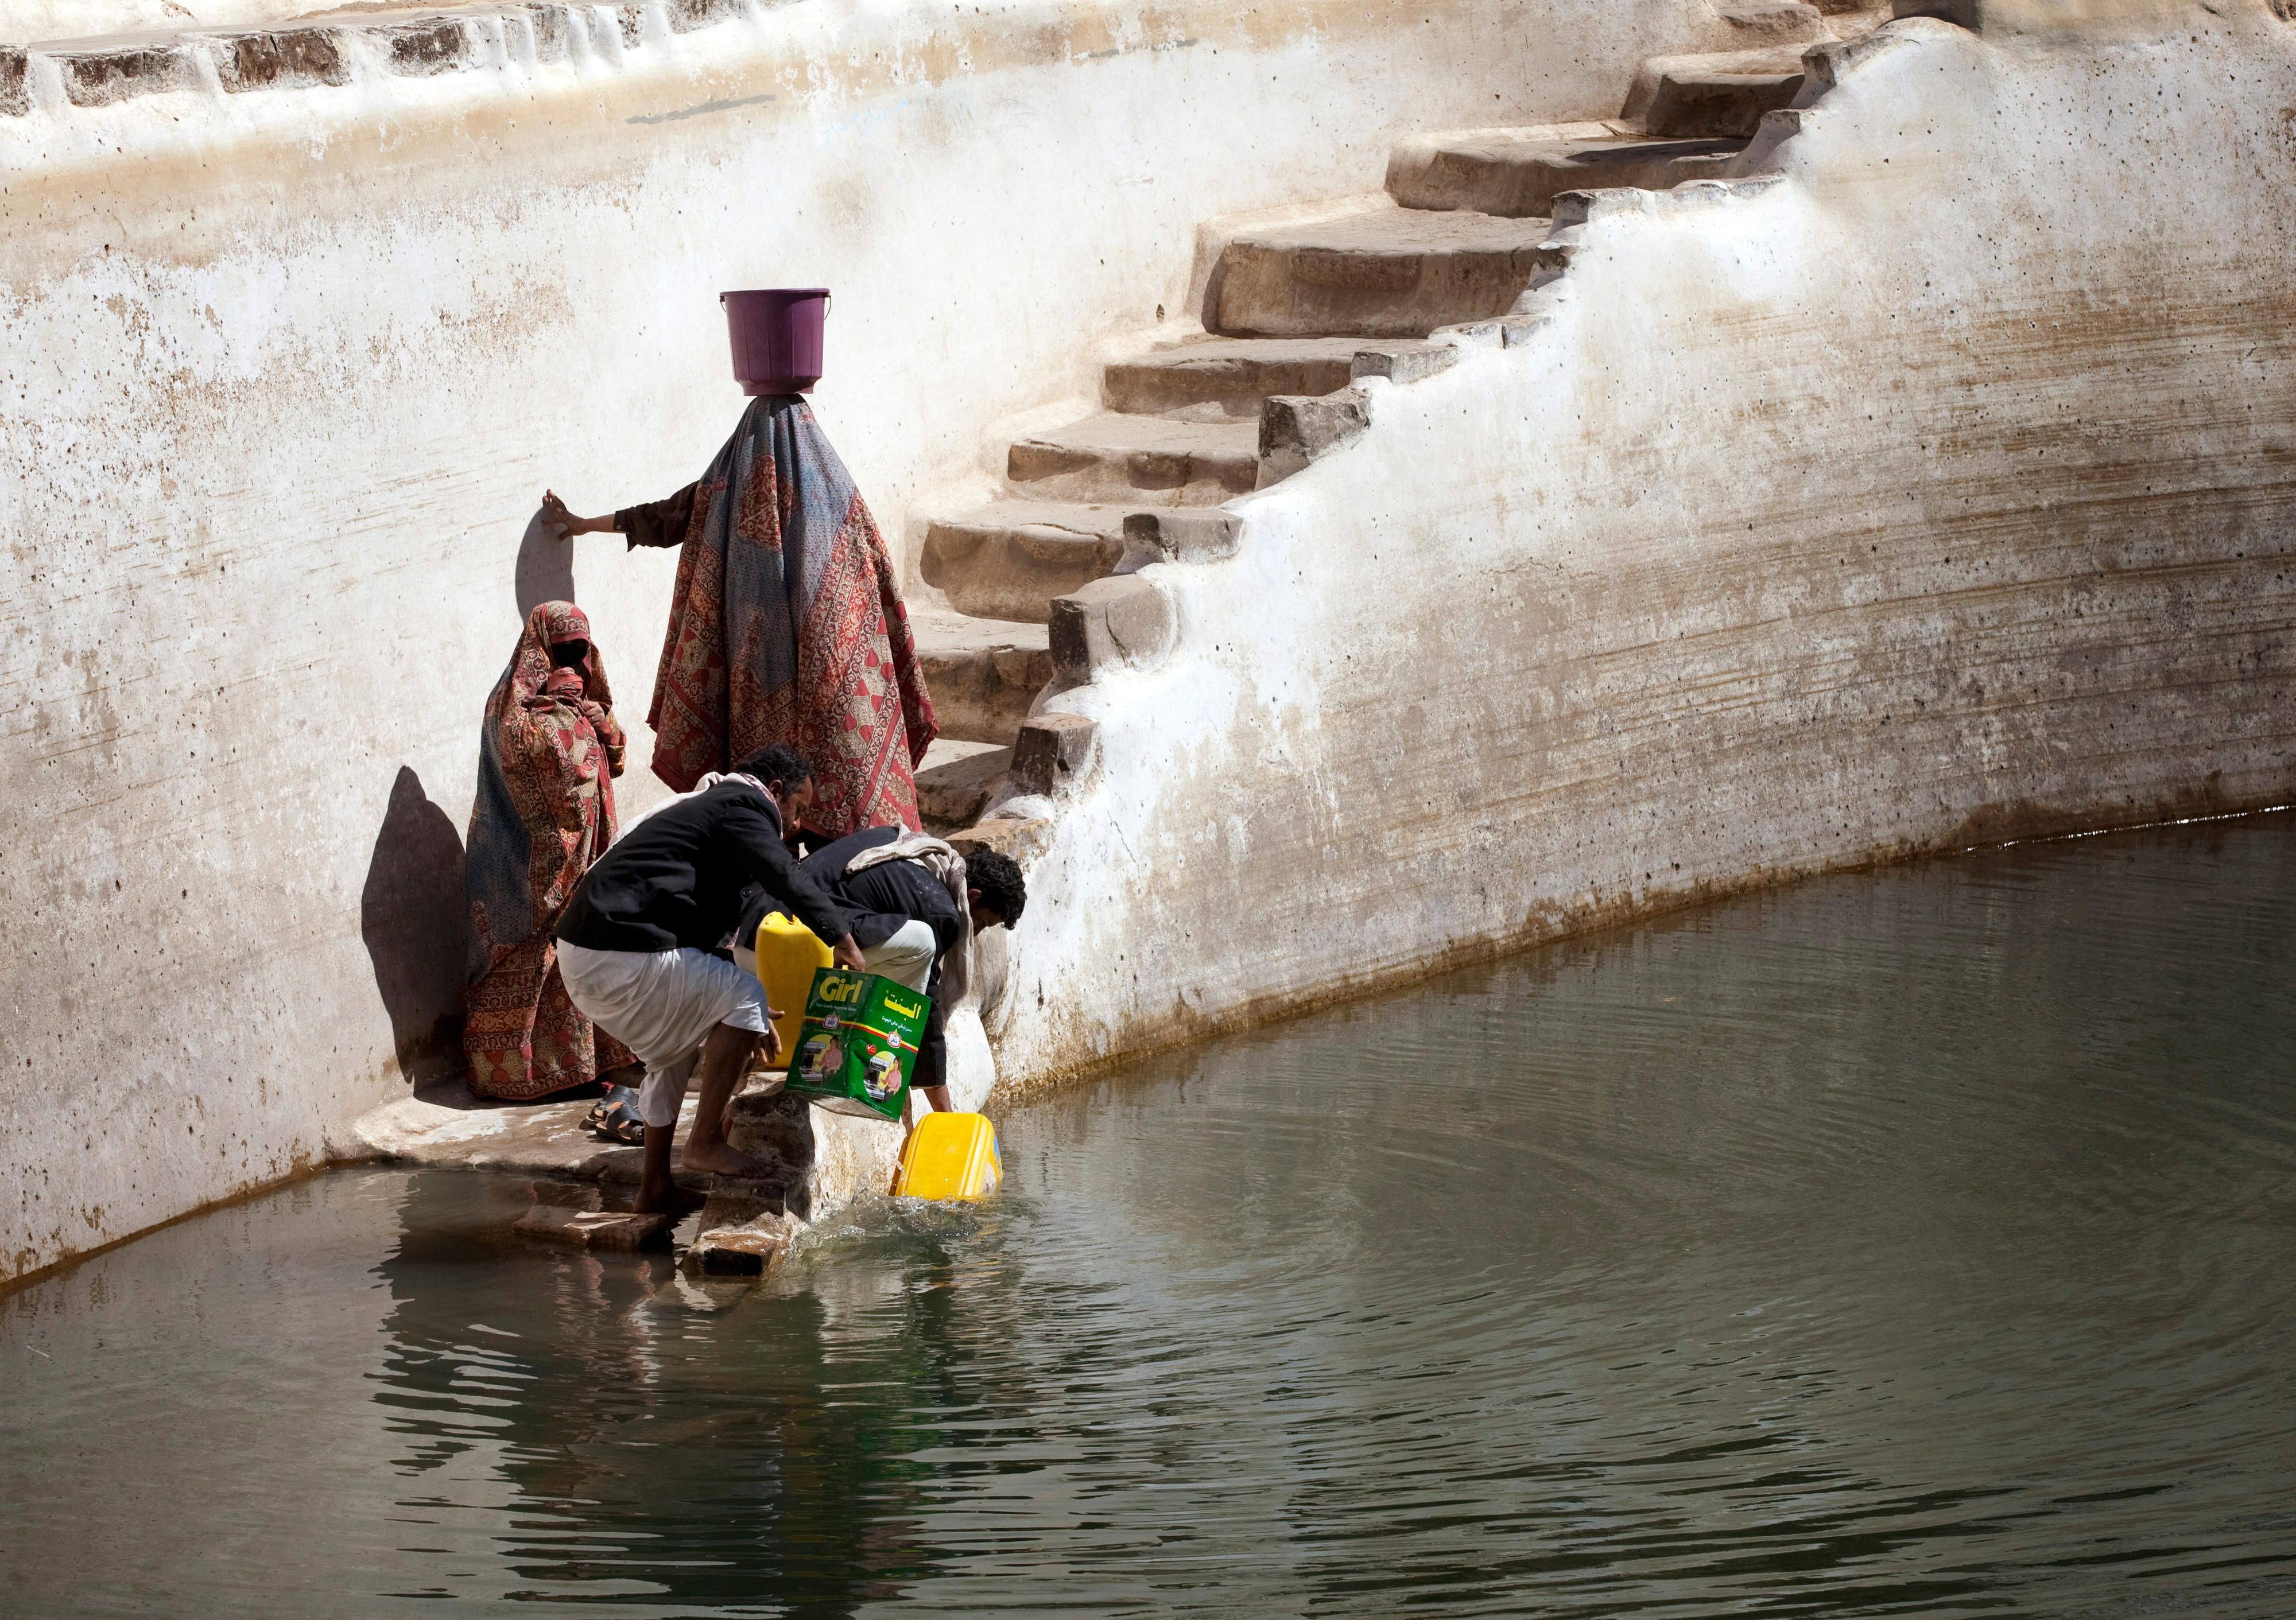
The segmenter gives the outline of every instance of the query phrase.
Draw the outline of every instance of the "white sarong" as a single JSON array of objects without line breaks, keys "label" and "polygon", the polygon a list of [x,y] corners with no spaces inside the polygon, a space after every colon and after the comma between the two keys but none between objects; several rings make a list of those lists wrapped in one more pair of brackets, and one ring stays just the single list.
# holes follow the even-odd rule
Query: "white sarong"
[{"label": "white sarong", "polygon": [[593,950],[560,939],[556,951],[562,980],[574,1007],[630,1049],[647,1067],[636,1109],[649,1130],[674,1128],[683,1097],[709,1031],[721,1023],[762,1034],[767,1027],[764,990],[756,977],[710,953],[689,947],[654,953]]}]

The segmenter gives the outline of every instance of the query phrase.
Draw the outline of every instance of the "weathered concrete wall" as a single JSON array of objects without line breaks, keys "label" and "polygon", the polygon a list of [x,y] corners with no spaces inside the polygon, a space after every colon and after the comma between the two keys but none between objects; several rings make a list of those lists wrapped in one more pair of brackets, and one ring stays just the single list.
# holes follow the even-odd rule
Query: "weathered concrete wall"
[{"label": "weathered concrete wall", "polygon": [[189,27],[213,27],[283,20],[328,9],[309,0],[8,0],[0,8],[0,38],[16,42],[51,41],[86,37],[170,31]]},{"label": "weathered concrete wall", "polygon": [[1610,193],[1562,283],[1528,297],[1551,321],[1408,387],[1369,381],[1369,430],[1283,485],[1235,503],[1248,520],[1232,561],[1148,569],[1178,610],[1179,648],[1153,672],[1110,670],[1060,704],[1099,718],[1098,762],[1063,806],[1019,938],[1004,1072],[1024,1078],[1509,944],[1806,872],[2011,837],[2267,806],[2296,798],[2296,338],[2284,289],[2296,240],[2296,33],[2260,6],[2219,6],[2113,33],[1972,34],[1931,20],[1890,24],[1772,160],[1790,178],[1757,195]]},{"label": "weathered concrete wall", "polygon": [[857,5],[806,0],[693,29],[716,7],[506,6],[401,34],[332,35],[308,61],[194,37],[119,58],[0,50],[0,690],[10,789],[0,799],[0,1103],[15,1195],[0,1215],[0,1278],[21,1273],[324,1158],[346,1122],[435,1058],[459,992],[461,850],[480,708],[530,601],[575,593],[589,606],[642,761],[644,708],[675,560],[586,539],[573,560],[525,531],[545,483],[586,511],[667,494],[699,472],[739,411],[714,293],[725,286],[832,283],[832,371],[816,405],[893,535],[922,490],[975,471],[991,420],[1088,387],[1091,345],[1182,307],[1197,221],[1224,210],[1376,187],[1390,140],[1412,127],[1608,112],[1641,54],[1695,45],[1719,25],[1702,0],[1435,0],[1435,4]]}]

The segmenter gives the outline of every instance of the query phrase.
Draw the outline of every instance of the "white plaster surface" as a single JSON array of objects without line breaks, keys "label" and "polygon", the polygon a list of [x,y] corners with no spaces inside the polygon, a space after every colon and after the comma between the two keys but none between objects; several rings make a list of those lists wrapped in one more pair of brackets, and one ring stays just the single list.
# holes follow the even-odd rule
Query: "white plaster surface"
[{"label": "white plaster surface", "polygon": [[676,560],[586,537],[570,557],[527,531],[545,484],[586,511],[667,495],[700,472],[741,411],[715,294],[726,286],[831,284],[830,370],[814,405],[898,547],[925,494],[988,468],[984,425],[1092,389],[1095,345],[1183,321],[1194,228],[1210,214],[1376,186],[1390,139],[1414,127],[1604,112],[1643,53],[1690,47],[1718,25],[1703,5],[1560,0],[1256,7],[1029,3],[981,9],[802,0],[683,35],[642,7],[635,46],[603,7],[563,63],[539,66],[531,35],[495,21],[474,69],[392,78],[358,45],[352,83],[227,94],[217,86],[71,106],[53,61],[30,58],[27,113],[0,112],[0,714],[10,788],[0,798],[0,1115],[9,1121],[0,1278],[22,1273],[357,1148],[348,1122],[448,1060],[435,1039],[459,992],[460,863],[480,708],[531,601],[573,593],[589,609],[633,742],[624,806],[650,801],[644,713]]},{"label": "white plaster surface", "polygon": [[[819,412],[906,558],[912,513],[939,488],[991,470],[987,424],[1090,391],[1097,348],[1184,323],[1196,226],[1214,215],[1367,191],[1403,133],[1607,116],[1640,56],[1716,46],[1703,5],[1005,6],[994,13],[800,2],[697,33],[594,34],[568,64],[539,67],[506,29],[480,70],[229,95],[214,87],[68,107],[53,64],[33,59],[29,114],[0,116],[0,698],[11,788],[0,799],[0,1110],[10,1122],[0,1276],[20,1274],[334,1155],[363,1151],[349,1122],[433,1069],[460,975],[460,857],[480,707],[530,601],[572,593],[591,610],[642,763],[644,708],[675,560],[585,539],[570,561],[526,532],[545,482],[586,511],[667,494],[700,470],[739,411],[713,295],[722,286],[826,282],[838,290]],[[1096,772],[1062,805],[993,1029],[1008,1091],[1117,1052],[1549,933],[1792,874],[1991,837],[2269,803],[2291,796],[2291,345],[2283,282],[2296,238],[2296,35],[2256,4],[2116,31],[1988,37],[1904,23],[1775,155],[1791,182],[1754,199],[1596,218],[1539,334],[1402,389],[1372,381],[1368,434],[1258,497],[1234,561],[1155,571],[1180,607],[1179,650],[1059,700],[1103,720]]]},{"label": "white plaster surface", "polygon": [[2296,337],[2284,292],[2296,225],[2296,33],[2260,5],[2177,12],[2142,29],[1980,37],[1931,20],[1893,23],[1768,160],[1789,179],[1756,195],[1623,193],[1584,227],[1569,275],[1523,301],[1550,322],[1406,388],[1368,380],[1370,430],[1285,483],[1234,503],[1248,519],[1234,560],[1150,570],[1179,603],[1181,647],[1160,669],[1108,673],[1056,705],[1099,717],[1098,766],[1063,807],[1019,932],[1000,1060],[1007,1085],[1439,963],[1793,875],[2000,839],[2271,806],[2296,794]]},{"label": "white plaster surface", "polygon": [[306,0],[0,0],[0,40],[20,43],[54,41],[183,29],[275,22],[322,11]]}]

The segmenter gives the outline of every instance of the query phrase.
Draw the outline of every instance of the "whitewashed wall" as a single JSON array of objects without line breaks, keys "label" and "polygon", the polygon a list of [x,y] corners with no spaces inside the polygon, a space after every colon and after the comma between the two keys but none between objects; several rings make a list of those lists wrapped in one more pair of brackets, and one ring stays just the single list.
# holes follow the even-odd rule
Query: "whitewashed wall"
[{"label": "whitewashed wall", "polygon": [[571,562],[525,532],[545,483],[589,511],[668,494],[699,472],[740,411],[714,294],[724,286],[831,284],[831,371],[816,406],[893,534],[928,490],[980,471],[992,420],[1090,389],[1093,347],[1184,304],[1196,222],[1218,212],[1378,186],[1390,139],[1414,128],[1606,114],[1640,56],[1712,37],[1703,0],[1441,0],[1437,4],[799,4],[680,35],[649,10],[627,49],[611,11],[568,61],[545,66],[518,28],[489,22],[480,67],[396,78],[355,45],[349,84],[227,94],[217,85],[72,106],[53,60],[30,57],[17,112],[0,108],[0,706],[7,787],[0,798],[0,1164],[17,1192],[0,1213],[0,1276],[19,1275],[324,1158],[344,1124],[431,1060],[460,982],[460,861],[480,707],[531,601],[572,593],[590,610],[627,722],[644,716],[675,560],[586,538]]},{"label": "whitewashed wall", "polygon": [[1099,764],[1063,811],[1020,935],[1004,1072],[1027,1079],[1496,949],[1800,874],[1977,842],[2265,806],[2296,800],[2296,333],[2285,297],[2296,227],[2296,31],[2259,4],[2096,31],[1972,34],[1935,21],[1897,22],[1775,155],[1789,182],[1743,200],[1651,201],[1595,217],[1539,334],[1405,388],[1370,382],[1370,430],[1282,486],[1236,503],[1249,520],[1233,561],[1148,570],[1179,608],[1180,648],[1160,670],[1108,674],[1061,705],[1100,718]]}]

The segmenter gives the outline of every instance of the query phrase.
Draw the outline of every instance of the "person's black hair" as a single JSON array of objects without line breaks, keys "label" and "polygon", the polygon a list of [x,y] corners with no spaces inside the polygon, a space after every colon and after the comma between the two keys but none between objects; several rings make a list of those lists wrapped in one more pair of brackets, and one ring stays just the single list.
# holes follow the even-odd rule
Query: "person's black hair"
[{"label": "person's black hair", "polygon": [[577,640],[551,645],[549,650],[553,666],[556,667],[572,667],[580,666],[587,657],[589,647],[588,642]]},{"label": "person's black hair", "polygon": [[794,790],[812,778],[812,766],[799,751],[788,744],[775,743],[752,752],[735,765],[734,772],[752,777],[761,783],[770,784],[777,781]]},{"label": "person's black hair", "polygon": [[982,849],[965,855],[966,887],[980,890],[980,904],[1001,917],[1008,926],[1018,922],[1026,906],[1026,885],[1018,865],[1011,857],[996,851]]}]

